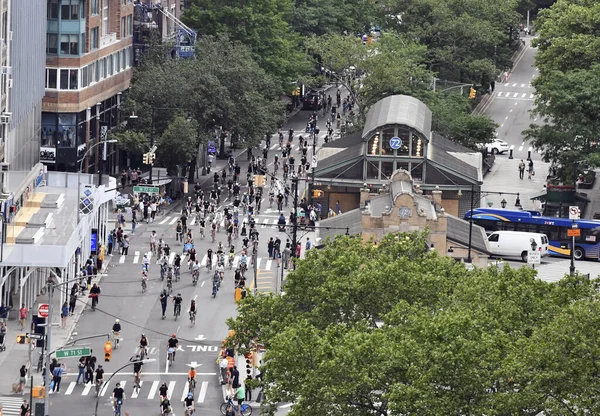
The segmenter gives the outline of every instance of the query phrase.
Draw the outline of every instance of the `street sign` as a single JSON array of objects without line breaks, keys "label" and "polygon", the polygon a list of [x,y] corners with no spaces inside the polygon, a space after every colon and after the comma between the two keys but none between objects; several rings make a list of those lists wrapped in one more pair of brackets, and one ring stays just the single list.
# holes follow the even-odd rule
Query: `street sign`
[{"label": "street sign", "polygon": [[316,168],[317,166],[317,155],[313,155],[312,158],[311,164],[311,168]]},{"label": "street sign", "polygon": [[40,304],[38,308],[38,316],[45,318],[47,318],[49,315],[49,305],[47,304]]},{"label": "street sign", "polygon": [[30,339],[34,339],[36,340],[44,338],[42,334],[32,333],[26,333],[26,337]]},{"label": "street sign", "polygon": [[528,252],[527,263],[530,264],[540,264],[541,262],[541,253],[538,251],[530,251]]},{"label": "street sign", "polygon": [[83,347],[81,348],[76,348],[68,349],[56,350],[56,357],[57,359],[64,358],[74,358],[79,357],[90,356],[91,354],[91,349],[88,347]]},{"label": "street sign", "polygon": [[132,190],[136,193],[158,194],[159,190],[159,187],[149,186],[134,186]]},{"label": "street sign", "polygon": [[577,220],[580,219],[580,208],[577,206],[570,206],[569,209],[569,219],[573,220]]},{"label": "street sign", "polygon": [[578,228],[572,228],[567,230],[569,238],[570,237],[580,237],[581,233],[581,230]]},{"label": "street sign", "polygon": [[390,140],[389,144],[392,149],[396,149],[395,150],[400,148],[402,143],[399,137],[392,137]]}]

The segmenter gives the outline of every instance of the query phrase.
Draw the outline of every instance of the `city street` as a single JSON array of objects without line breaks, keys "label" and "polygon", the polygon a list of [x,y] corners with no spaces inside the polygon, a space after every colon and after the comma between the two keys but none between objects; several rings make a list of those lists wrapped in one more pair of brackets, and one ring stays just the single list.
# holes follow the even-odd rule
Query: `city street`
[{"label": "city street", "polygon": [[[106,371],[105,381],[110,375],[113,379],[101,390],[98,415],[110,415],[112,410],[110,399],[115,383],[120,381],[127,395],[123,410],[137,414],[158,412],[158,387],[163,382],[167,383],[176,414],[182,413],[182,401],[188,391],[187,372],[190,366],[196,366],[198,374],[195,395],[197,410],[202,415],[220,415],[218,408],[224,399],[218,376],[217,358],[223,338],[227,335],[226,319],[235,315],[233,272],[226,268],[224,281],[216,297],[212,298],[211,274],[206,268],[206,251],[210,246],[214,252],[219,241],[226,243],[226,235],[223,229],[217,234],[217,242],[211,245],[209,232],[206,239],[200,240],[195,219],[188,223],[194,234],[194,242],[202,267],[198,284],[193,287],[190,272],[183,266],[180,281],[173,284],[173,295],[181,293],[184,300],[182,314],[178,320],[174,320],[172,304],[167,308],[167,318],[162,321],[159,295],[166,283],[160,280],[160,271],[155,259],[150,259],[150,276],[147,293],[142,293],[140,276],[144,253],[149,252],[150,235],[153,230],[171,246],[170,264],[174,259],[175,251],[182,251],[182,244],[175,241],[175,225],[179,216],[179,209],[157,217],[153,224],[139,223],[132,238],[128,256],[114,254],[106,276],[101,281],[102,292],[96,312],[86,308],[74,329],[73,339],[109,333],[115,318],[120,319],[122,327],[120,348],[113,351],[112,360],[108,363],[103,362],[103,346],[107,336],[82,341],[76,345],[89,346]],[[258,278],[255,283],[251,264],[247,273],[248,289],[263,292],[275,292],[280,289],[282,274],[276,261],[268,258],[267,245],[269,238],[279,236],[284,244],[286,239],[291,239],[291,227],[286,233],[278,231],[276,224],[279,213],[275,207],[269,207],[267,186],[264,190],[261,213],[255,217],[260,240],[257,257]],[[67,366],[67,374],[63,379],[60,392],[51,396],[51,410],[57,414],[92,414],[95,403],[95,392],[90,385],[76,384],[77,372],[77,358],[62,359]],[[132,367],[127,367],[113,377],[112,372],[127,364],[136,353],[139,339],[144,332],[150,341],[149,358],[157,360],[143,365],[141,389],[134,393]],[[298,136],[309,137],[304,131],[310,112],[301,110],[283,129],[287,142],[287,130],[294,128],[294,156],[299,161]],[[179,344],[174,365],[168,366],[166,356],[167,351],[166,342],[173,333],[177,334]],[[186,312],[191,299],[196,299],[198,310],[196,324],[192,325]],[[280,153],[277,134],[272,137],[268,160],[270,166],[275,153]],[[245,192],[247,161],[245,156],[240,157],[242,193]],[[302,242],[304,256],[304,243],[308,237],[314,242],[314,233],[298,230],[298,241]],[[241,240],[234,240],[236,251],[234,266],[239,262]],[[282,211],[287,218],[292,207],[294,197],[289,197],[289,206]],[[299,186],[299,201],[306,188],[306,181],[302,179]],[[231,201],[225,194],[220,205],[221,209],[229,205]],[[319,121],[320,131],[325,132],[325,118]],[[290,407],[285,405],[281,413],[285,413]],[[323,144],[323,132],[318,144]]]},{"label": "city street", "polygon": [[[525,140],[522,133],[530,124],[539,121],[535,118],[531,118],[530,112],[534,107],[534,90],[531,83],[537,74],[537,70],[534,66],[534,61],[536,50],[530,46],[531,37],[525,37],[526,46],[517,56],[515,64],[506,82],[496,82],[496,87],[491,99],[484,110],[484,114],[490,117],[498,124],[497,137],[507,142],[513,149],[513,159],[510,159],[508,153],[496,156],[494,166],[484,179],[483,191],[498,192],[519,193],[521,205],[525,210],[536,210],[540,207],[539,202],[529,199],[543,191],[550,164],[542,161],[539,153],[533,150]],[[496,207],[500,207],[502,198],[508,202],[507,208],[515,208],[516,196],[490,194],[481,199],[481,206],[486,206],[490,202]],[[534,164],[535,175],[529,180],[526,175],[524,180],[519,180],[518,167],[521,160],[526,163],[529,155]]]}]

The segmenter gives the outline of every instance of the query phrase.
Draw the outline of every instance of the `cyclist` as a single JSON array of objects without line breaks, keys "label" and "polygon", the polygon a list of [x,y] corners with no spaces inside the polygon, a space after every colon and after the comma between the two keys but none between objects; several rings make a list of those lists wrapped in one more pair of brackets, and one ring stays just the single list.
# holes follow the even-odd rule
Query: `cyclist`
[{"label": "cyclist", "polygon": [[164,397],[160,404],[162,415],[168,415],[170,412],[171,414],[171,404],[168,398],[166,397]]},{"label": "cyclist", "polygon": [[163,401],[167,399],[168,393],[168,388],[166,383],[164,381],[161,386],[159,388],[159,396],[161,399],[161,405]]},{"label": "cyclist", "polygon": [[210,271],[212,268],[212,262],[213,252],[211,248],[210,247],[207,251],[207,267]]},{"label": "cyclist", "polygon": [[161,236],[158,240],[158,255],[159,257],[162,256],[164,248],[164,245],[165,243]]},{"label": "cyclist", "polygon": [[217,249],[217,253],[219,256],[224,253],[224,248],[222,242],[219,242]]},{"label": "cyclist", "polygon": [[148,271],[149,273],[149,259],[147,253],[145,253],[142,262],[142,269]]},{"label": "cyclist", "polygon": [[179,292],[174,298],[173,296],[174,310],[174,315],[177,316],[181,311],[181,305],[183,300],[181,295]]},{"label": "cyclist", "polygon": [[172,334],[171,338],[168,341],[168,348],[172,348],[174,349],[173,354],[173,362],[175,361],[175,357],[178,343],[178,339],[176,338],[176,334]]},{"label": "cyclist", "polygon": [[196,382],[196,375],[197,373],[195,368],[190,368],[190,370],[188,372],[188,381],[190,386],[194,386],[195,388]]},{"label": "cyclist", "polygon": [[184,415],[187,416],[191,416],[194,412],[194,398],[192,393],[188,391],[188,394],[184,401],[183,405],[185,409]]},{"label": "cyclist", "polygon": [[189,310],[190,316],[191,318],[193,315],[194,319],[197,311],[197,309],[196,304],[194,299],[192,299],[191,302]]},{"label": "cyclist", "polygon": [[189,251],[188,249],[189,261],[192,262],[192,263],[196,261],[196,254],[197,254],[195,249],[192,245],[192,247]]},{"label": "cyclist", "polygon": [[229,266],[232,267],[234,259],[235,253],[235,248],[232,244],[230,247],[229,256]]},{"label": "cyclist", "polygon": [[115,345],[119,344],[117,340],[120,335],[121,329],[121,327],[119,319],[116,319],[114,324],[113,325],[112,329],[114,340],[115,338]]},{"label": "cyclist", "polygon": [[179,276],[181,264],[181,256],[178,254],[176,254],[174,260],[173,264],[175,273],[175,278],[179,280]]},{"label": "cyclist", "polygon": [[133,371],[139,388],[139,379],[141,376],[141,372],[143,364],[142,360],[140,355],[136,355],[134,362],[134,369]]},{"label": "cyclist", "polygon": [[216,268],[216,273],[218,273],[219,278],[220,282],[222,282],[224,275],[224,266],[222,262],[219,262]]},{"label": "cyclist", "polygon": [[153,230],[150,237],[150,251],[155,253],[156,249],[157,235],[155,230]]},{"label": "cyclist", "polygon": [[142,355],[145,356],[148,354],[148,350],[149,342],[147,338],[144,333],[142,333],[139,342],[140,353],[141,352],[143,351]]},{"label": "cyclist", "polygon": [[242,252],[241,256],[240,257],[240,264],[242,273],[246,273],[245,272],[247,269],[247,256],[245,252]]},{"label": "cyclist", "polygon": [[104,385],[103,384],[104,371],[102,367],[102,365],[98,365],[97,369],[96,370],[96,374],[95,378],[96,378],[97,391],[99,390],[100,386]]},{"label": "cyclist", "polygon": [[125,395],[124,390],[121,386],[120,383],[116,383],[116,386],[113,391],[113,395],[112,396],[114,405],[116,406],[119,401],[121,405],[125,398]]}]

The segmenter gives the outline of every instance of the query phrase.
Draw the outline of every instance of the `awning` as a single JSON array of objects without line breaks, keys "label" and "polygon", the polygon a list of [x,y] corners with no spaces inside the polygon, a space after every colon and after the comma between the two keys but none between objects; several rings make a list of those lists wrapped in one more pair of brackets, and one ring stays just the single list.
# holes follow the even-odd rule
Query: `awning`
[{"label": "awning", "polygon": [[[551,205],[553,206],[557,206],[561,204],[565,204],[565,205],[570,202],[568,201],[564,201],[560,202],[554,201],[547,201],[547,193],[548,192],[544,191],[538,194],[537,194],[530,198],[530,200],[538,200],[543,202],[547,202]],[[591,203],[591,200],[584,195],[580,193],[575,193],[574,196],[575,200],[580,201],[587,203]]]}]

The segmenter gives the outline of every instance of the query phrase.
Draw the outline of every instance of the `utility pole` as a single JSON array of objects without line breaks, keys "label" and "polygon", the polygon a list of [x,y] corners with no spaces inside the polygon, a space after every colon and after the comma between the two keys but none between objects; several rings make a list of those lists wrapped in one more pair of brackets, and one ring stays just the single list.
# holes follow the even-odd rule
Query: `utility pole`
[{"label": "utility pole", "polygon": [[[150,148],[152,149],[154,148],[154,144],[155,122],[155,108],[152,108],[151,117],[151,123],[150,144]],[[148,184],[152,184],[153,180],[153,165],[154,155],[153,152],[150,156],[150,158],[149,162],[150,166],[149,179]]]},{"label": "utility pole", "polygon": [[[297,234],[298,222],[297,218],[298,208],[298,176],[292,178],[292,187],[294,194],[294,211],[293,216],[294,220],[293,225],[292,247],[291,254],[291,258],[295,258],[296,254],[297,240]],[[296,261],[294,259],[294,270],[296,266]]]},{"label": "utility pole", "polygon": [[258,273],[257,260],[257,252],[258,240],[254,238],[253,245],[253,252],[252,259],[253,263],[254,279],[254,285],[253,283],[254,290],[253,290],[255,295],[257,292],[257,277]]}]

